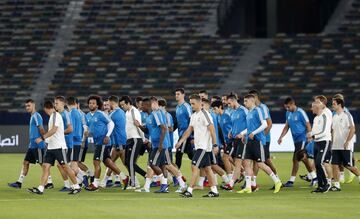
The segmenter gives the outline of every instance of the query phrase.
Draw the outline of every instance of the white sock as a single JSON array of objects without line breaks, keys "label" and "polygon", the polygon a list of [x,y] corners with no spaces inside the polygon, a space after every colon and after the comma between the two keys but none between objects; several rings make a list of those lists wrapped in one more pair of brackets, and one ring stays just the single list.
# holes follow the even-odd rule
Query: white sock
[{"label": "white sock", "polygon": [[39,185],[38,189],[40,192],[44,192],[44,186],[40,185]]},{"label": "white sock", "polygon": [[82,178],[83,178],[83,177],[85,173],[84,172],[80,170],[80,167],[78,170],[77,177]]},{"label": "white sock", "polygon": [[311,178],[309,179],[313,179],[317,178],[316,172],[314,171],[310,172],[310,174]]},{"label": "white sock", "polygon": [[193,190],[193,188],[189,187],[188,186],[187,191],[192,194]]},{"label": "white sock", "polygon": [[186,186],[186,184],[182,178],[182,176],[179,176],[177,179],[181,188],[187,187]]},{"label": "white sock", "polygon": [[81,176],[81,178],[77,176],[76,177],[77,184],[81,184],[83,182],[83,178]]},{"label": "white sock", "polygon": [[255,176],[253,176],[251,180],[251,186],[256,186],[257,185],[256,180],[257,177]]},{"label": "white sock", "polygon": [[272,172],[270,175],[270,176],[274,183],[276,183],[280,181],[278,177]]},{"label": "white sock", "polygon": [[[251,188],[252,184],[252,181],[251,176],[245,176],[246,188]],[[255,184],[256,186],[256,181]]]},{"label": "white sock", "polygon": [[115,182],[120,182],[120,175],[115,175]]},{"label": "white sock", "polygon": [[88,169],[86,173],[89,175],[87,176],[93,177],[94,176],[94,172],[92,170]]},{"label": "white sock", "polygon": [[49,175],[47,182],[48,184],[52,184],[53,183],[51,175]]},{"label": "white sock", "polygon": [[228,174],[227,178],[228,178],[227,182],[228,182],[233,178],[233,174],[231,173],[232,174]]},{"label": "white sock", "polygon": [[330,186],[332,181],[330,178],[327,178],[327,181]]},{"label": "white sock", "polygon": [[289,180],[289,181],[294,182],[295,182],[296,176],[291,176]]},{"label": "white sock", "polygon": [[125,180],[126,179],[126,175],[122,172],[120,172],[120,178],[121,180]]},{"label": "white sock", "polygon": [[230,180],[229,179],[226,174],[225,174],[220,177],[223,179],[224,183],[229,183]]},{"label": "white sock", "polygon": [[211,191],[214,193],[218,193],[217,187],[215,186],[211,186]]},{"label": "white sock", "polygon": [[69,188],[71,188],[69,180],[65,180],[64,183],[64,187]]},{"label": "white sock", "polygon": [[150,178],[146,178],[145,180],[144,189],[148,191],[149,189],[150,191],[150,185],[152,181],[152,179]]},{"label": "white sock", "polygon": [[214,174],[214,179],[215,185],[218,185],[218,174]]},{"label": "white sock", "polygon": [[205,177],[201,177],[200,175],[198,182],[198,186],[203,187],[204,181],[205,181]]},{"label": "white sock", "polygon": [[80,188],[79,184],[75,184],[71,187],[73,187],[73,189],[80,189]]},{"label": "white sock", "polygon": [[93,184],[96,188],[99,186],[100,179],[99,178],[95,178]]},{"label": "white sock", "polygon": [[25,174],[24,176],[22,170],[21,173],[19,177],[18,182],[23,183],[25,178]]},{"label": "white sock", "polygon": [[162,174],[161,181],[162,186],[163,185],[167,185],[168,183],[167,177],[164,177]]},{"label": "white sock", "polygon": [[335,187],[340,189],[340,183],[338,182],[334,182],[334,185]]},{"label": "white sock", "polygon": [[344,172],[340,172],[340,181],[344,181],[345,179],[345,173]]}]

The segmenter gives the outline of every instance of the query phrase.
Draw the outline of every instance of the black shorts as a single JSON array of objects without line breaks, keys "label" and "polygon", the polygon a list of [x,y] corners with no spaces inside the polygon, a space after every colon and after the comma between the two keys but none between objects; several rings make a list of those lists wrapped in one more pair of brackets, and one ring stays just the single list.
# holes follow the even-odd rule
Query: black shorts
[{"label": "black shorts", "polygon": [[104,162],[107,158],[111,159],[110,152],[111,154],[111,148],[110,146],[100,145],[96,145],[95,148],[93,159],[94,160],[99,160]]},{"label": "black shorts", "polygon": [[[168,150],[167,149],[163,149],[160,153],[157,148],[153,148],[150,154],[149,160],[149,164],[160,167],[160,166],[167,165],[171,164],[171,162],[169,157]],[[166,155],[167,153],[167,157]]]},{"label": "black shorts", "polygon": [[234,143],[235,142],[229,142],[224,148],[224,153],[232,157],[235,157],[236,147]]},{"label": "black shorts", "polygon": [[85,148],[80,148],[79,154],[79,158],[80,160],[78,161],[85,162],[86,155],[88,147],[83,147]]},{"label": "black shorts", "polygon": [[348,166],[353,167],[354,165],[354,163],[353,152],[352,152],[349,150],[332,150],[332,155],[331,164],[338,165]]},{"label": "black shorts", "polygon": [[172,152],[173,154],[172,149],[174,148],[170,148],[166,149],[168,150],[168,156],[170,157],[170,161],[172,164],[173,160],[173,157]]},{"label": "black shorts", "polygon": [[192,160],[192,165],[193,165],[199,168],[203,168],[211,165],[211,163],[209,153],[202,149],[197,149],[195,152],[195,153]]},{"label": "black shorts", "polygon": [[114,145],[116,144],[112,145],[112,146],[116,151],[120,151],[125,149],[125,146],[123,145]]},{"label": "black shorts", "polygon": [[218,165],[220,164],[219,160],[221,159],[220,155],[221,156],[219,152],[216,156],[215,154],[212,150],[211,152],[207,152],[210,159],[211,166],[212,165]]},{"label": "black shorts", "polygon": [[254,140],[250,140],[250,138],[246,144],[245,143],[244,150],[243,159],[254,160],[252,161],[261,162],[265,162],[265,152],[264,147],[261,143],[260,141]]},{"label": "black shorts", "polygon": [[264,147],[265,159],[266,160],[270,159],[270,142],[266,142],[266,144],[262,147]]},{"label": "black shorts", "polygon": [[297,152],[303,149],[305,149],[306,143],[305,141],[300,141],[302,142],[298,142],[294,143],[295,148],[294,153],[295,156]]},{"label": "black shorts", "polygon": [[72,148],[68,149],[70,148],[66,149],[67,162],[69,163],[71,160],[72,152]]},{"label": "black shorts", "polygon": [[52,165],[53,166],[55,162],[56,159],[60,165],[63,165],[68,163],[67,158],[66,149],[50,149],[46,150],[44,157],[44,163],[47,163]]},{"label": "black shorts", "polygon": [[72,149],[71,148],[71,152],[70,161],[76,161],[74,162],[80,161],[80,155],[79,157],[81,146],[79,145],[74,145]]},{"label": "black shorts", "polygon": [[24,160],[30,162],[28,163],[34,164],[38,163],[41,164],[43,163],[44,153],[45,150],[44,149],[36,148],[29,148],[26,153]]},{"label": "black shorts", "polygon": [[[190,137],[186,139],[181,146],[181,147],[178,148],[176,152],[187,153],[187,154],[191,153],[194,149],[191,143],[192,139],[192,137],[191,139]],[[180,136],[179,139],[181,138]]]},{"label": "black shorts", "polygon": [[237,139],[234,141],[234,145],[236,149],[234,157],[235,158],[239,159],[243,159],[244,151],[244,144],[241,139]]}]

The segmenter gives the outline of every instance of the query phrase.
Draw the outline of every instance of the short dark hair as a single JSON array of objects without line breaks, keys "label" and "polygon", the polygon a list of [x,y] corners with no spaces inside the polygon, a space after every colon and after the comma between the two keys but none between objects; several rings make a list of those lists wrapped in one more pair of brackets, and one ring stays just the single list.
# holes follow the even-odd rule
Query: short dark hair
[{"label": "short dark hair", "polygon": [[260,97],[260,92],[258,90],[254,89],[253,89],[249,91],[249,94],[251,94],[255,96]]},{"label": "short dark hair", "polygon": [[109,96],[108,100],[109,98],[109,101],[117,103],[119,102],[119,97],[114,95],[110,95],[112,96]]},{"label": "short dark hair", "polygon": [[54,109],[54,105],[52,101],[48,100],[46,101],[45,101],[43,106],[44,106],[45,109]]},{"label": "short dark hair", "polygon": [[206,90],[200,90],[199,93],[201,93],[208,94]]},{"label": "short dark hair", "polygon": [[174,90],[176,91],[173,93],[179,92],[183,94],[185,94],[185,90],[182,88],[178,88]]},{"label": "short dark hair", "polygon": [[152,102],[158,102],[158,98],[154,96],[151,96],[150,99]]},{"label": "short dark hair", "polygon": [[150,102],[151,101],[149,97],[144,97],[142,101],[143,103],[146,102]]},{"label": "short dark hair", "polygon": [[77,98],[73,96],[69,96],[71,97],[67,97],[66,101],[68,105],[76,105],[78,102]]},{"label": "short dark hair", "polygon": [[222,108],[223,110],[224,106],[223,108],[223,103],[221,101],[217,100],[215,101],[212,103],[211,102],[211,107],[215,107]]},{"label": "short dark hair", "polygon": [[24,102],[27,103],[34,103],[36,102],[32,99],[28,99]]},{"label": "short dark hair", "polygon": [[327,103],[327,98],[323,95],[318,95],[314,97],[314,101],[315,99],[319,99],[326,107]]},{"label": "short dark hair", "polygon": [[138,103],[138,102],[143,101],[143,97],[142,96],[138,96],[135,98],[135,102]]},{"label": "short dark hair", "polygon": [[209,99],[203,98],[200,100],[204,103],[211,105],[211,103]]},{"label": "short dark hair", "polygon": [[296,152],[295,156],[297,161],[299,161],[303,160],[304,156],[307,156],[307,152],[306,149],[302,149],[300,150],[297,152]]},{"label": "short dark hair", "polygon": [[90,100],[96,100],[98,107],[98,109],[102,109],[103,103],[102,98],[100,96],[96,95],[90,95],[88,98],[87,102],[89,105]]},{"label": "short dark hair", "polygon": [[167,105],[167,101],[166,100],[162,98],[163,99],[159,99],[158,102],[159,106],[166,107]]},{"label": "short dark hair", "polygon": [[221,97],[217,95],[212,96],[212,98],[216,100],[221,100]]},{"label": "short dark hair", "polygon": [[344,99],[338,98],[334,98],[331,100],[335,101],[339,106],[340,104],[343,109],[345,105],[345,103]]},{"label": "short dark hair", "polygon": [[238,100],[238,96],[234,93],[230,93],[227,97],[227,99],[237,100],[236,101]]},{"label": "short dark hair", "polygon": [[255,96],[252,94],[246,94],[244,97],[244,99],[254,98],[255,100]]},{"label": "short dark hair", "polygon": [[130,97],[128,95],[124,95],[123,97],[122,95],[119,101],[120,102],[124,101],[126,103],[124,104],[128,104],[132,105],[132,101]]},{"label": "short dark hair", "polygon": [[58,100],[65,103],[66,101],[65,97],[63,96],[57,96],[56,95],[55,100]]},{"label": "short dark hair", "polygon": [[295,100],[291,97],[287,97],[286,99],[285,97],[284,103],[285,105],[295,103]]},{"label": "short dark hair", "polygon": [[201,101],[201,99],[199,95],[197,94],[193,94],[191,95],[190,95],[189,99],[193,99],[199,101]]}]

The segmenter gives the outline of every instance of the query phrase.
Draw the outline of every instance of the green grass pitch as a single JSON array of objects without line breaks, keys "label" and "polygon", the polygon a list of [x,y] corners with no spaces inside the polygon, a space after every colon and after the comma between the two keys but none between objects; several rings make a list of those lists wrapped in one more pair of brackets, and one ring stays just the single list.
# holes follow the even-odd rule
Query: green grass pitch
[{"label": "green grass pitch", "polygon": [[[79,195],[71,196],[57,191],[64,185],[57,168],[52,168],[52,173],[55,189],[45,191],[44,195],[40,196],[27,193],[25,188],[38,186],[41,172],[39,166],[31,166],[22,189],[8,188],[7,183],[17,180],[24,154],[0,154],[0,218],[8,219],[13,218],[88,218],[140,218],[144,219],[155,218],[196,218],[200,219],[217,218],[301,218],[360,218],[360,186],[356,178],[352,184],[342,185],[342,192],[330,192],[326,194],[311,194],[307,183],[297,178],[294,188],[284,188],[278,194],[274,194],[269,189],[272,185],[272,180],[261,171],[257,180],[261,190],[252,194],[238,194],[234,192],[220,191],[220,198],[214,199],[208,199],[200,197],[207,192],[207,188],[203,191],[195,191],[192,199],[182,199],[174,192],[175,188],[171,186],[171,193],[167,194],[140,194],[130,190],[125,191],[116,188],[106,189],[96,192],[90,192],[83,190]],[[274,161],[283,182],[288,180],[291,168],[291,153],[274,153]],[[182,170],[185,176],[190,177],[190,164],[185,155]],[[146,157],[140,157],[139,164],[145,168]],[[87,163],[90,167],[92,154],[87,154]],[[305,173],[303,165],[298,173]],[[240,188],[237,184],[236,189]],[[123,166],[120,167],[125,170]]]}]

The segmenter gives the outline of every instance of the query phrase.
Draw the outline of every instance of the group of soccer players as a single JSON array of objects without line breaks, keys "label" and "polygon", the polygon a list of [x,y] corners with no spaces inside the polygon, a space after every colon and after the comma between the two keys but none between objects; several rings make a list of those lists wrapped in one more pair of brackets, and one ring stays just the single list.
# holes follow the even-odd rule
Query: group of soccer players
[{"label": "group of soccer players", "polygon": [[[39,163],[42,167],[40,186],[27,189],[33,194],[43,194],[44,190],[54,188],[50,172],[51,167],[56,163],[64,182],[64,186],[60,191],[75,194],[79,193],[82,185],[87,191],[96,191],[101,187],[121,187],[143,193],[150,192],[150,187],[160,186],[156,193],[169,193],[169,179],[179,188],[175,191],[183,197],[192,197],[193,190],[209,186],[211,190],[203,197],[218,197],[218,176],[222,178],[221,188],[225,190],[233,190],[236,183],[246,180],[237,193],[251,193],[259,190],[256,179],[260,168],[274,181],[273,192],[278,193],[282,187],[293,187],[299,167],[299,163],[303,162],[309,174],[300,177],[318,186],[313,192],[320,193],[331,191],[341,191],[340,182],[344,181],[344,167],[351,171],[351,180],[356,176],[360,179],[360,174],[354,163],[353,151],[355,128],[351,114],[345,107],[344,97],[340,94],[335,95],[332,100],[333,113],[327,107],[327,98],[322,95],[316,96],[312,103],[311,110],[315,116],[312,128],[306,112],[299,107],[291,97],[285,99],[284,104],[286,111],[286,124],[278,140],[279,144],[290,129],[294,141],[295,149],[293,157],[293,166],[290,179],[284,184],[280,180],[277,170],[270,157],[270,133],[272,122],[269,108],[260,100],[260,94],[256,89],[243,96],[243,105],[235,93],[210,98],[205,90],[189,96],[190,105],[185,99],[185,90],[181,88],[175,90],[175,98],[177,102],[175,117],[166,111],[167,101],[160,97],[137,97],[134,103],[129,96],[118,97],[113,95],[103,100],[100,96],[92,95],[87,99],[88,114],[82,112],[77,98],[58,96],[44,103],[44,112],[50,117],[47,132],[43,129],[43,119],[36,110],[34,101],[30,99],[25,102],[26,111],[31,114],[29,135],[30,141],[19,178],[15,183],[8,183],[10,187],[21,188],[29,169],[29,164]],[[184,152],[191,161],[191,178],[188,184],[180,169]],[[84,163],[88,147],[94,147],[93,170],[87,167]],[[138,158],[148,150],[148,161],[145,171],[137,163]],[[115,164],[118,157],[126,168],[128,176]],[[107,168],[102,181],[100,180],[101,172],[101,161]],[[144,187],[140,186],[136,173],[145,178]],[[179,137],[178,143],[174,144],[173,132],[177,129]],[[172,153],[176,149],[174,163]],[[116,178],[113,184],[112,175]]]}]

